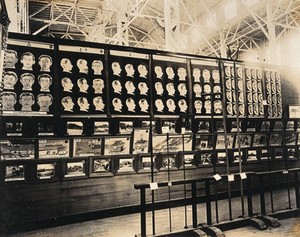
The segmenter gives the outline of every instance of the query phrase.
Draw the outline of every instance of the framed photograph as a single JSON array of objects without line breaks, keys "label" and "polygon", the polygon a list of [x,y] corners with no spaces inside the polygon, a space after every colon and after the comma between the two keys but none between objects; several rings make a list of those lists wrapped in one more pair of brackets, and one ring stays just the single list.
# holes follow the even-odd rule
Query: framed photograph
[{"label": "framed photograph", "polygon": [[252,136],[253,138],[252,134],[240,134],[239,140],[237,135],[236,134],[235,144],[235,148],[239,148],[238,147],[240,143],[240,148],[246,148],[251,146],[252,142]]},{"label": "framed photograph", "polygon": [[254,134],[253,143],[253,147],[256,147],[267,146],[268,136],[264,133],[256,133]]},{"label": "framed photograph", "polygon": [[129,158],[118,158],[118,167],[116,171],[119,173],[126,172],[135,172],[134,167],[134,159],[131,157],[127,157]]},{"label": "framed photograph", "polygon": [[295,147],[288,147],[286,150],[286,155],[288,159],[296,159],[297,157],[297,153]]},{"label": "framed photograph", "polygon": [[183,154],[182,157],[182,166],[184,166],[186,168],[194,167],[194,154]]},{"label": "framed photograph", "polygon": [[217,152],[217,163],[222,164],[226,163],[226,152]]},{"label": "framed photograph", "polygon": [[7,165],[5,168],[5,181],[20,181],[25,180],[25,169],[24,165]]},{"label": "framed photograph", "polygon": [[79,177],[86,176],[86,161],[84,160],[80,160],[82,161],[69,161],[65,162],[65,177]]},{"label": "framed photograph", "polygon": [[169,151],[171,152],[186,151],[192,151],[193,135],[170,135],[168,140],[167,138],[167,143],[169,147]]},{"label": "framed photograph", "polygon": [[247,161],[256,161],[257,159],[257,150],[253,149],[249,149],[248,151],[247,149]]},{"label": "framed photograph", "polygon": [[172,154],[166,155],[168,154],[162,154],[160,158],[161,158],[161,165],[160,170],[166,170],[168,169],[175,170],[179,169],[177,167],[176,158],[176,154]]},{"label": "framed photograph", "polygon": [[[150,172],[151,170],[151,157],[147,156],[143,156],[139,157],[140,159],[140,163],[139,172],[146,171]],[[157,156],[153,156],[153,171],[156,172],[157,170],[156,166],[157,164]]]},{"label": "framed photograph", "polygon": [[49,158],[69,158],[70,156],[70,140],[66,139],[41,139],[38,141],[39,145],[39,157],[40,159]]},{"label": "framed photograph", "polygon": [[68,121],[67,124],[67,134],[70,135],[82,135],[83,133],[83,123],[78,121]]},{"label": "framed photograph", "polygon": [[5,123],[4,121],[4,130],[7,136],[22,136],[23,130],[23,122],[10,121],[6,121]]},{"label": "framed photograph", "polygon": [[210,152],[201,152],[200,155],[200,164],[198,165],[208,165],[212,164],[212,153]]},{"label": "framed photograph", "polygon": [[201,133],[209,133],[210,131],[210,121],[200,121],[199,123],[198,132]]},{"label": "framed photograph", "polygon": [[294,121],[287,121],[286,127],[286,131],[294,131],[295,129],[295,125]]},{"label": "framed photograph", "polygon": [[38,135],[41,136],[53,136],[54,134],[54,126],[53,121],[48,120],[46,121],[40,121],[37,123],[38,131]]},{"label": "framed photograph", "polygon": [[284,129],[284,127],[282,121],[275,121],[273,131],[283,131]]},{"label": "framed photograph", "polygon": [[105,137],[104,144],[104,155],[126,155],[130,154],[130,137],[126,136],[127,137]]},{"label": "framed photograph", "polygon": [[94,124],[94,135],[109,134],[109,124],[110,123],[106,122],[95,121]]},{"label": "framed photograph", "polygon": [[112,158],[93,158],[91,161],[91,173],[94,174],[107,174],[107,173],[111,174],[112,170]]},{"label": "framed photograph", "polygon": [[34,159],[35,157],[35,140],[33,139],[8,139],[4,140],[0,140],[0,148],[1,154],[0,156],[2,160],[6,160],[27,159]]},{"label": "framed photograph", "polygon": [[131,134],[133,131],[133,122],[131,121],[120,121],[119,124],[119,133],[122,134]]},{"label": "framed photograph", "polygon": [[266,131],[270,131],[270,121],[263,121],[261,127],[260,131],[263,131],[261,132]]},{"label": "framed photograph", "polygon": [[213,149],[213,137],[212,135],[208,135],[196,134],[195,139],[195,143],[194,150],[199,150],[197,151],[204,150],[209,150]]},{"label": "framed photograph", "polygon": [[[215,149],[225,149],[225,136],[222,134],[218,134],[217,136]],[[227,148],[229,149],[233,148],[234,140],[234,134],[227,134]]]},{"label": "framed photograph", "polygon": [[133,154],[139,154],[148,153],[149,149],[149,129],[134,129],[133,136]]},{"label": "framed photograph", "polygon": [[57,163],[55,162],[51,162],[53,163],[49,163],[37,164],[37,179],[42,180],[48,179],[52,179],[55,178],[56,174],[56,167]]},{"label": "framed photograph", "polygon": [[261,149],[260,159],[262,160],[266,160],[272,157],[271,156],[269,149]]},{"label": "framed photograph", "polygon": [[162,120],[162,133],[176,133],[176,120]]},{"label": "framed photograph", "polygon": [[285,133],[285,145],[290,145],[288,146],[292,145],[296,145],[296,143],[297,135],[294,133]]},{"label": "framed photograph", "polygon": [[75,138],[77,139],[73,139],[73,157],[91,157],[100,156],[102,153],[101,144],[102,146],[102,138]]},{"label": "framed photograph", "polygon": [[270,136],[269,145],[276,146],[281,146],[282,144],[282,139],[283,141],[282,134],[278,133],[271,133]]},{"label": "framed photograph", "polygon": [[274,159],[282,159],[283,157],[283,148],[281,147],[275,147],[277,148],[273,148],[273,155]]},{"label": "framed photograph", "polygon": [[153,135],[152,138],[152,148],[154,153],[167,152],[167,136],[165,135]]},{"label": "framed photograph", "polygon": [[289,118],[300,118],[300,106],[298,105],[289,105]]}]

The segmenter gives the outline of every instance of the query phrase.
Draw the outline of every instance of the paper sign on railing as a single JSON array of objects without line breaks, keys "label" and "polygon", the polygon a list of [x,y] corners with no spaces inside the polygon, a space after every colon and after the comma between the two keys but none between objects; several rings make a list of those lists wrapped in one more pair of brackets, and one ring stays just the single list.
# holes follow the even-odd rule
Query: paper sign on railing
[{"label": "paper sign on railing", "polygon": [[240,173],[241,180],[242,179],[247,179],[247,177],[246,173]]},{"label": "paper sign on railing", "polygon": [[218,181],[222,179],[222,177],[218,174],[216,174],[213,176],[216,181]]},{"label": "paper sign on railing", "polygon": [[152,183],[150,183],[150,190],[154,190],[158,189],[158,183],[156,182]]},{"label": "paper sign on railing", "polygon": [[235,175],[232,174],[228,175],[228,180],[229,182],[233,182],[234,180],[234,176]]},{"label": "paper sign on railing", "polygon": [[288,174],[288,170],[284,170],[283,173],[284,174]]}]

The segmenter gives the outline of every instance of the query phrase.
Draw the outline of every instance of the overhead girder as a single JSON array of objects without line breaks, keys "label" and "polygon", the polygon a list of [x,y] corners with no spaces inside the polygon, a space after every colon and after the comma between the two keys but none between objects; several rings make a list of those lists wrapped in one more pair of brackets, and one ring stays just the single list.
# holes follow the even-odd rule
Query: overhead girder
[{"label": "overhead girder", "polygon": [[[157,5],[158,0],[128,0],[124,1],[110,0],[100,0],[97,6],[90,6],[79,0],[67,1],[52,0],[51,2],[43,0],[30,0],[30,2],[39,2],[41,7],[30,14],[30,20],[39,23],[40,28],[34,30],[33,34],[42,34],[47,29],[50,36],[57,35],[61,37],[86,39],[92,41],[158,49],[164,49],[194,53],[199,53],[212,56],[224,56],[226,46],[237,47],[242,50],[257,48],[265,41],[270,42],[270,37],[275,43],[288,29],[299,30],[300,19],[299,15],[300,3],[296,0],[278,0],[274,1],[264,0],[258,0],[250,7],[245,0],[235,0],[237,4],[237,15],[229,20],[224,18],[224,6],[234,0],[215,1],[219,4],[211,8],[210,2],[203,0],[165,0],[162,9],[152,7]],[[54,29],[56,24],[65,25],[64,33]],[[46,12],[50,12],[48,19],[41,17]],[[81,20],[76,21],[76,16],[80,16]],[[197,11],[201,5],[201,15]],[[211,24],[206,24],[207,20]]]}]

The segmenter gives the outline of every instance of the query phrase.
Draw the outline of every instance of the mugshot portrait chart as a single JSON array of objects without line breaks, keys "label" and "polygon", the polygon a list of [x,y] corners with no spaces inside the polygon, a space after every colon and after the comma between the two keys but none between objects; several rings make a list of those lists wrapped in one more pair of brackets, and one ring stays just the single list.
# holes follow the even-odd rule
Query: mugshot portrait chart
[{"label": "mugshot portrait chart", "polygon": [[271,69],[266,67],[265,72],[265,88],[267,107],[267,117],[270,118],[281,118],[282,116],[282,98],[281,81],[280,74],[278,70]]},{"label": "mugshot portrait chart", "polygon": [[[153,55],[153,64],[154,72],[153,76],[154,80],[152,84],[153,96],[153,111],[154,115],[159,116],[159,115],[176,116],[190,114],[189,103],[190,105],[189,80],[187,73],[187,63],[186,59],[173,57],[163,56],[157,55]],[[161,83],[163,87],[161,89]],[[163,93],[159,93],[162,91],[163,89]],[[161,75],[160,70],[163,74]]]},{"label": "mugshot portrait chart", "polygon": [[53,115],[54,93],[54,81],[53,72],[54,68],[52,64],[54,53],[54,46],[52,43],[33,41],[27,41],[12,39],[10,39],[5,53],[3,81],[3,90],[2,94],[3,106],[3,111],[4,115],[8,114],[17,115],[49,115]]},{"label": "mugshot portrait chart", "polygon": [[104,50],[100,48],[94,48],[78,46],[59,45],[58,69],[59,91],[60,95],[59,98],[61,115],[66,116],[91,115],[96,116],[106,116],[107,112],[107,99],[105,69]]},{"label": "mugshot portrait chart", "polygon": [[245,71],[246,97],[247,110],[246,113],[248,117],[256,117],[263,118],[264,116],[264,98],[263,85],[264,75],[263,77],[264,72],[262,68],[256,67],[245,67]]},{"label": "mugshot portrait chart", "polygon": [[150,116],[150,106],[151,100],[150,91],[149,62],[149,55],[145,54],[111,50],[109,58],[109,78],[108,82],[110,99],[110,110],[112,116],[129,116],[131,117]]},{"label": "mugshot portrait chart", "polygon": [[225,103],[226,113],[227,117],[236,117],[237,115],[242,118],[246,116],[245,97],[245,88],[243,67],[240,65],[235,65],[235,70],[234,68],[234,64],[228,63],[224,63],[224,73],[225,81],[224,79],[225,97]]},{"label": "mugshot portrait chart", "polygon": [[222,87],[219,71],[218,65],[215,61],[201,60],[191,60],[192,74],[191,83],[192,81],[192,98],[193,104],[191,105],[193,108],[192,110],[194,115],[201,116],[211,116],[212,114],[216,116],[219,115],[221,116],[223,112],[222,103]]}]

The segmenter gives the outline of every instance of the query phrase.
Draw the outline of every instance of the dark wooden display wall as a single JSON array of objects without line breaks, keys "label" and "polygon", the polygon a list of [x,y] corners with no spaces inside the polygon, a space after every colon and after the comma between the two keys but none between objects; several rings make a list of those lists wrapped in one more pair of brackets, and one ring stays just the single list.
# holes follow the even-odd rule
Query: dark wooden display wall
[{"label": "dark wooden display wall", "polygon": [[[260,65],[224,59],[107,45],[14,34],[10,34],[4,75],[17,75],[17,80],[13,83],[6,82],[2,95],[16,97],[15,105],[10,106],[9,101],[1,112],[0,175],[0,233],[17,232],[23,230],[129,213],[138,212],[140,193],[134,189],[134,184],[199,178],[219,174],[267,171],[299,167],[299,117],[290,117],[289,107],[299,105],[300,97],[297,82],[300,73],[290,69],[267,65]],[[171,187],[172,206],[182,202],[185,196],[190,197],[189,191],[185,195],[183,186]],[[154,191],[154,200],[162,209],[169,198],[168,187]],[[33,69],[23,69],[21,55],[25,54],[31,50],[36,58]],[[49,71],[43,72],[41,56],[50,56],[52,61]],[[24,89],[22,77],[29,73],[35,78],[30,88]],[[43,89],[38,81],[45,73],[52,78],[52,83]],[[224,145],[224,128],[232,138],[227,155]],[[237,138],[239,133],[252,142],[242,144],[240,158]],[[75,105],[68,112],[62,103],[68,96]],[[72,73],[63,70],[62,63],[66,63],[68,58],[73,65]],[[25,95],[35,100],[28,108],[20,98]],[[81,59],[86,59],[89,68],[87,72],[80,72]],[[81,90],[79,81],[85,77],[89,88]],[[113,66],[121,65],[122,71],[119,76],[113,73]],[[269,142],[253,141],[257,133]],[[220,194],[227,194],[226,186],[221,183],[219,189]],[[132,82],[135,87],[135,95],[129,93],[129,86]],[[93,62],[102,68],[102,73],[96,73]],[[97,108],[93,101],[102,101],[104,107]],[[17,61],[10,60],[14,50],[18,55]],[[81,106],[86,101],[91,105],[86,111]],[[156,67],[162,68],[165,76],[160,77]],[[69,92],[63,85],[68,82],[63,78],[69,78]],[[149,163],[156,156],[152,173]],[[201,78],[197,81],[196,68],[201,71]],[[161,111],[155,101],[161,102],[165,106]],[[243,129],[238,133],[237,116]],[[263,73],[263,79],[255,79],[258,72]],[[123,107],[119,112],[116,106],[121,100]],[[252,89],[259,83],[263,87],[259,90]],[[128,103],[133,101],[136,107],[132,110]],[[256,102],[251,100],[260,96],[263,100]],[[204,195],[204,187],[200,186],[198,191]],[[201,123],[208,123],[208,128],[200,127]],[[135,71],[132,78],[129,74],[132,67]],[[167,138],[167,147],[160,144]],[[276,180],[277,185],[283,184],[283,180]],[[273,134],[277,144],[270,141]],[[167,108],[170,101],[176,106]],[[117,91],[116,85],[121,85],[121,91]],[[242,163],[242,172],[239,168],[239,159]],[[275,77],[268,82],[270,73]],[[151,203],[151,196],[147,196],[147,202]],[[153,137],[153,144],[146,139]],[[263,124],[271,128],[263,129]],[[259,182],[254,180],[254,186]]]}]

